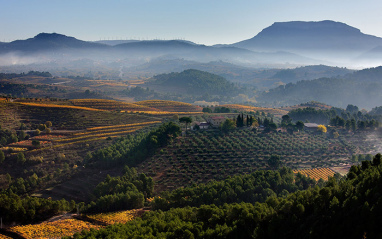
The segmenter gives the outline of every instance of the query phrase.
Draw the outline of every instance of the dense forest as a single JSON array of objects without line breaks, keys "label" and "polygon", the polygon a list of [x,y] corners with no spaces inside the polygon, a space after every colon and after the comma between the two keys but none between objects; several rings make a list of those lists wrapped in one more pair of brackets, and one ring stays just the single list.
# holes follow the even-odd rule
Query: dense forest
[{"label": "dense forest", "polygon": [[[239,175],[220,181],[214,181],[204,184],[196,184],[189,187],[180,188],[170,192],[163,192],[160,197],[155,199],[153,203],[153,209],[167,210],[174,207],[199,206],[206,204],[223,205],[227,203],[236,203],[247,202],[249,203],[264,202],[270,197],[285,196],[292,192],[299,190],[303,190],[316,185],[316,181],[299,174],[295,177],[291,169],[284,167],[276,171],[268,170],[262,170],[256,171],[250,174]],[[320,180],[319,185],[323,185],[323,180]]]},{"label": "dense forest", "polygon": [[19,74],[15,73],[0,73],[0,79],[11,79],[19,77],[28,76],[33,76],[48,77],[52,77],[52,74],[48,72],[32,71],[27,72],[29,73],[23,73]]},{"label": "dense forest", "polygon": [[362,121],[373,121],[374,124],[381,121],[381,115],[372,112],[376,112],[377,108],[369,113],[362,113],[357,106],[349,105],[344,109],[333,107],[330,109],[323,110],[321,109],[316,109],[312,107],[300,108],[291,110],[288,114],[289,117],[295,121],[312,122],[322,124],[327,124],[331,123],[331,119],[339,117],[345,121],[349,120]]}]

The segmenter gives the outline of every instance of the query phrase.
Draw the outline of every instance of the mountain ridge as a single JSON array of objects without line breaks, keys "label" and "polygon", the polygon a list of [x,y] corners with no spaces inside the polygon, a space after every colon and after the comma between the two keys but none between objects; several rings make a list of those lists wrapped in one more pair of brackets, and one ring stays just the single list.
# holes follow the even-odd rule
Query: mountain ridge
[{"label": "mountain ridge", "polygon": [[[382,45],[382,38],[375,36],[362,33],[361,30],[341,22],[337,22],[328,20],[313,22],[298,21],[284,22],[276,22],[264,29],[252,38],[235,43],[230,45],[242,48],[258,51],[286,51],[303,55],[308,57],[321,59],[326,56],[334,57],[336,55],[340,58],[346,59],[353,58],[379,45]],[[321,57],[316,57],[317,54]]]},{"label": "mountain ridge", "polygon": [[375,65],[378,61],[379,51],[375,54],[369,53],[372,49],[382,45],[382,38],[362,33],[361,30],[343,23],[327,20],[314,22],[299,21],[283,22],[276,22],[265,28],[252,38],[228,45],[221,45],[207,46],[184,40],[127,40],[96,42],[81,41],[76,38],[55,33],[41,33],[32,38],[24,40],[18,40],[8,43],[0,43],[0,54],[15,52],[19,54],[52,53],[47,59],[60,56],[62,60],[70,60],[71,57],[96,59],[98,61],[112,61],[129,58],[132,63],[134,59],[145,60],[159,57],[176,58],[205,62],[221,60],[244,66],[251,66],[266,67],[272,65],[285,64],[287,67],[320,64],[351,67],[360,65],[357,63],[368,64],[369,59]]}]

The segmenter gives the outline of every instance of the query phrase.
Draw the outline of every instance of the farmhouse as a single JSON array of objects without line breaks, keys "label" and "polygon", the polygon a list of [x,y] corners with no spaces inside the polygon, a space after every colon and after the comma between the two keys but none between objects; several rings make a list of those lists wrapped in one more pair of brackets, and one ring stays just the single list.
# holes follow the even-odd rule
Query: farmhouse
[{"label": "farmhouse", "polygon": [[227,118],[220,116],[214,116],[216,117],[211,117],[207,119],[207,122],[213,127],[219,127],[221,123],[222,124],[226,119]]},{"label": "farmhouse", "polygon": [[211,125],[209,123],[205,122],[195,122],[195,124],[190,128],[193,130],[194,130],[196,125],[198,125],[200,129],[209,129],[207,128]]},{"label": "farmhouse", "polygon": [[318,127],[318,124],[314,123],[304,123],[304,130],[307,131],[317,131]]}]

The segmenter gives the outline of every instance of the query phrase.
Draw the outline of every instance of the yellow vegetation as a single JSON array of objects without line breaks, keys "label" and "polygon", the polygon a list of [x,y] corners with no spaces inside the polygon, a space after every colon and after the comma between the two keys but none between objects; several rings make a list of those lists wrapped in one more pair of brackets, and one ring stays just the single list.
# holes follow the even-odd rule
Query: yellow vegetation
[{"label": "yellow vegetation", "polygon": [[138,111],[159,111],[156,109],[147,107],[142,105],[138,105],[133,103],[127,103],[114,100],[98,99],[77,99],[75,100],[70,100],[70,101],[73,105],[78,106],[92,108],[107,110],[118,110],[135,112]]},{"label": "yellow vegetation", "polygon": [[317,180],[318,180],[321,178],[325,180],[328,180],[328,178],[334,176],[335,172],[332,169],[328,168],[315,168],[313,169],[309,169],[293,170],[294,173],[301,173],[301,174],[314,179]]},{"label": "yellow vegetation", "polygon": [[105,223],[111,225],[111,224],[120,223],[125,223],[132,220],[138,216],[141,210],[134,209],[134,210],[123,211],[119,212],[106,213],[102,213],[93,215],[88,215],[89,218]]},{"label": "yellow vegetation", "polygon": [[318,131],[323,132],[321,133],[326,133],[327,132],[327,128],[323,125],[318,125],[317,130]]},{"label": "yellow vegetation", "polygon": [[17,226],[10,228],[10,231],[17,233],[28,239],[39,238],[60,238],[64,236],[71,236],[75,233],[83,230],[98,229],[101,227],[90,223],[79,220],[73,219],[66,219],[52,222],[44,222],[40,224],[33,225]]},{"label": "yellow vegetation", "polygon": [[152,124],[161,123],[161,121],[151,121],[149,122],[136,123],[132,124],[118,125],[105,126],[97,127],[87,128],[88,131],[96,130],[100,130],[114,128],[118,128],[127,127],[136,126]]},{"label": "yellow vegetation", "polygon": [[17,152],[27,151],[28,149],[29,148],[17,147],[3,147],[1,148],[0,149],[1,150],[3,151],[10,150]]},{"label": "yellow vegetation", "polygon": [[11,239],[13,238],[0,234],[0,239]]},{"label": "yellow vegetation", "polygon": [[[107,133],[94,134],[88,135],[72,138],[61,139],[54,141],[57,142],[62,142],[75,140],[79,140],[87,138],[98,137],[103,137],[113,135],[117,135],[130,133],[142,128],[143,128],[143,126],[141,127],[135,127],[132,129],[124,131],[119,131]],[[93,131],[92,133],[94,133]]]},{"label": "yellow vegetation", "polygon": [[135,103],[135,104],[144,106],[154,108],[165,111],[172,112],[201,112],[203,108],[187,103],[174,101],[158,100],[147,100],[145,101],[140,101]]},{"label": "yellow vegetation", "polygon": [[288,111],[280,109],[270,108],[258,107],[250,106],[235,104],[224,104],[226,105],[221,105],[218,107],[224,107],[232,109],[235,109],[239,111],[247,111],[247,112],[251,111],[256,112],[256,111],[268,113],[275,115],[280,116],[284,115],[288,113]]},{"label": "yellow vegetation", "polygon": [[20,102],[19,104],[30,106],[42,107],[59,108],[79,109],[83,110],[96,111],[103,111],[103,110],[92,108],[84,107],[74,106],[66,105],[48,104],[30,103]]}]

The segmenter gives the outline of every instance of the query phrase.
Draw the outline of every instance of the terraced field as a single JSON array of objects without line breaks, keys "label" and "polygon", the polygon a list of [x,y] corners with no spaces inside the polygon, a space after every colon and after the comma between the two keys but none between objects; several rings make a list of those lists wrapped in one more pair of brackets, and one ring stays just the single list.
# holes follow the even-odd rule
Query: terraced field
[{"label": "terraced field", "polygon": [[152,108],[155,108],[162,111],[173,112],[202,112],[202,108],[198,106],[192,105],[192,104],[174,101],[156,100],[147,100],[145,101],[140,101],[135,103],[135,104]]},{"label": "terraced field", "polygon": [[[148,121],[150,122],[135,123],[131,124],[117,125],[108,126],[92,127],[85,130],[79,131],[66,131],[65,135],[55,134],[61,131],[54,132],[48,135],[46,134],[38,136],[32,137],[28,140],[19,141],[19,142],[8,145],[7,149],[8,148],[14,148],[16,152],[18,150],[15,148],[22,148],[24,152],[26,148],[33,149],[34,152],[38,151],[42,151],[48,149],[54,149],[74,144],[86,143],[92,141],[102,140],[110,137],[114,137],[126,135],[148,126],[152,126],[161,123],[161,121]],[[40,148],[36,149],[32,144],[32,140],[38,140],[41,144]]]},{"label": "terraced field", "polygon": [[142,105],[131,103],[126,103],[118,101],[112,100],[89,99],[88,99],[80,99],[76,100],[70,100],[71,103],[75,106],[79,106],[83,107],[99,109],[106,110],[118,110],[132,112],[154,111],[159,111],[158,109],[152,108]]},{"label": "terraced field", "polygon": [[150,159],[144,162],[139,166],[139,170],[153,177],[157,182],[157,190],[169,189],[194,183],[206,182],[212,179],[222,179],[237,174],[249,173],[258,169],[265,169],[269,167],[267,162],[271,155],[279,155],[283,164],[294,169],[303,168],[310,168],[314,167],[321,168],[346,165],[350,163],[349,158],[358,148],[339,139],[330,139],[323,135],[316,135],[305,133],[300,133],[292,135],[284,133],[273,133],[269,134],[255,133],[246,129],[241,130],[237,130],[225,135],[217,131],[208,131],[190,132],[189,136],[176,138],[172,144]]},{"label": "terraced field", "polygon": [[113,111],[88,110],[73,108],[51,107],[40,107],[29,105],[25,105],[17,103],[13,103],[14,112],[17,112],[20,121],[26,123],[27,125],[44,123],[47,121],[51,121],[53,125],[53,129],[64,130],[82,130],[88,128],[115,125],[122,125],[132,123],[138,123],[162,120],[159,118],[146,115],[136,114],[120,113]]},{"label": "terraced field", "polygon": [[254,112],[258,111],[260,112],[269,113],[277,117],[281,118],[281,116],[285,115],[289,112],[287,110],[272,108],[256,107],[252,106],[248,106],[236,104],[228,104],[224,105],[220,105],[219,107],[224,107],[237,110],[237,111],[242,112]]}]

